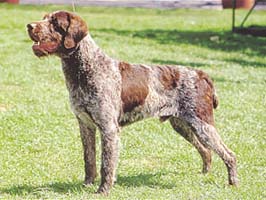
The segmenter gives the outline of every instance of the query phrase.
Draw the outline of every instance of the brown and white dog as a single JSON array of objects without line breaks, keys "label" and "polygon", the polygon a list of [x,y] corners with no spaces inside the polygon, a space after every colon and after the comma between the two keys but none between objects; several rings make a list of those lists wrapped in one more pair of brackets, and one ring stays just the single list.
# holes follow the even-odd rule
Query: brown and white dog
[{"label": "brown and white dog", "polygon": [[238,184],[236,165],[236,159],[232,151],[223,143],[214,126],[213,109],[217,107],[218,103],[213,84],[207,74],[202,71],[178,66],[153,66],[138,64],[130,64],[113,59],[104,53],[95,43],[88,32],[87,24],[76,14],[64,11],[57,11],[45,16],[43,20],[36,22],[27,25],[29,36],[34,42],[32,49],[36,56],[40,57],[54,54],[60,57],[72,108],[79,123],[81,136],[84,149],[85,173],[85,185],[93,184],[96,176],[95,141],[96,127],[101,131],[102,147],[101,182],[98,192],[107,194],[115,181],[115,174],[119,153],[119,136],[120,128],[133,122],[150,117],[159,117],[162,122],[169,120],[173,128],[192,144],[196,147],[203,160],[203,173],[209,172],[211,165],[211,150],[217,153],[224,162],[228,170],[229,184],[234,185]]}]

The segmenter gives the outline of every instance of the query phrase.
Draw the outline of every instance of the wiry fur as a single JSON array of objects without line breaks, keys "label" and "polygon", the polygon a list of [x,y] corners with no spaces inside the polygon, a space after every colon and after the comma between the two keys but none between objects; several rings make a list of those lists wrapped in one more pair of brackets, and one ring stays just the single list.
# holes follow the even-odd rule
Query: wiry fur
[{"label": "wiry fur", "polygon": [[[95,141],[95,132],[97,127],[101,131],[102,147],[101,183],[98,192],[103,193],[108,193],[115,180],[115,170],[117,165],[119,153],[119,131],[123,126],[148,117],[159,117],[162,122],[169,120],[174,129],[178,132],[188,141],[196,147],[203,160],[203,173],[209,172],[211,165],[211,150],[215,151],[223,160],[228,169],[229,183],[233,185],[237,184],[236,160],[232,151],[228,149],[222,141],[214,126],[213,109],[217,107],[218,103],[213,84],[207,74],[201,71],[179,66],[154,66],[134,64],[119,61],[109,57],[97,46],[87,31],[85,22],[79,17],[71,13],[60,11],[46,16],[45,20],[28,25],[30,36],[34,41],[43,41],[34,45],[33,50],[37,56],[44,56],[50,54],[57,54],[61,59],[72,109],[78,120],[84,150],[85,172],[85,184],[89,185],[93,183],[96,176]],[[43,40],[39,37],[43,35],[47,37]],[[53,48],[48,47],[52,40]]]}]

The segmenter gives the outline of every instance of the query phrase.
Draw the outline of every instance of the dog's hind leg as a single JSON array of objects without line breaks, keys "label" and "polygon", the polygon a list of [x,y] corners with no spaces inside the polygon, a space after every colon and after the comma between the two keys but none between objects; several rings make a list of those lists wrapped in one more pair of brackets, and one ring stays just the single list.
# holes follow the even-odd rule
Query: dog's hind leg
[{"label": "dog's hind leg", "polygon": [[238,185],[237,171],[236,166],[236,158],[234,154],[224,143],[217,132],[214,126],[211,125],[207,123],[196,117],[190,118],[192,117],[188,117],[186,121],[193,131],[193,132],[201,143],[205,146],[209,148],[218,154],[218,155],[223,161],[226,166],[228,171],[228,177],[230,186],[231,185]]},{"label": "dog's hind leg", "polygon": [[212,158],[211,151],[210,149],[205,147],[197,138],[193,133],[190,127],[185,124],[187,122],[180,120],[182,119],[172,117],[171,119],[170,117],[170,122],[175,131],[176,131],[182,136],[195,147],[201,156],[203,163],[202,173],[206,173],[210,171],[211,165],[211,160]]}]

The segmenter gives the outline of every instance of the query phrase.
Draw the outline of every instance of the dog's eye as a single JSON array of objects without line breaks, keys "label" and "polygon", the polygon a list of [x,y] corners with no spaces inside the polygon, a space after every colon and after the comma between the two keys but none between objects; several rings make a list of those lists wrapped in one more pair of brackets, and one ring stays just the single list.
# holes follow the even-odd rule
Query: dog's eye
[{"label": "dog's eye", "polygon": [[50,22],[54,27],[55,31],[59,32],[60,34],[62,32],[62,28],[60,27],[56,18],[54,17],[52,17],[50,21]]},{"label": "dog's eye", "polygon": [[56,18],[52,16],[50,20],[50,23],[54,25],[54,26],[58,26],[58,23]]}]

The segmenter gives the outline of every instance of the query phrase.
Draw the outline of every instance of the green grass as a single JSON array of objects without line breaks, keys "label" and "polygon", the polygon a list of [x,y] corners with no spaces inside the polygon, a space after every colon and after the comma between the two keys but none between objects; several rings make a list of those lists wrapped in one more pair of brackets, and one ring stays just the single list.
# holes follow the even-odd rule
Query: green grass
[{"label": "green grass", "polygon": [[[124,128],[122,132],[121,153],[118,171],[118,181],[108,198],[115,199],[266,199],[266,109],[266,39],[231,34],[231,11],[205,10],[166,10],[78,7],[77,12],[87,21],[91,33],[99,45],[111,56],[134,63],[179,64],[203,69],[214,79],[220,100],[219,108],[215,112],[217,128],[225,142],[237,155],[240,184],[239,188],[228,187],[226,169],[222,161],[214,154],[212,173],[206,175],[201,174],[201,159],[195,149],[171,129],[169,123],[161,124],[155,119],[149,119]],[[60,9],[71,10],[71,7],[55,6],[11,6],[0,3],[0,199],[83,199],[106,198],[94,194],[99,184],[99,176],[93,188],[82,188],[83,168],[82,150],[77,123],[69,108],[68,97],[59,59],[55,57],[40,59],[34,56],[31,50],[32,43],[27,36],[25,25],[32,21],[39,20],[45,13]],[[254,11],[247,24],[266,25],[266,11]],[[97,136],[97,164],[99,170],[100,160],[100,140]],[[238,11],[237,22],[245,15],[245,11]]]}]

